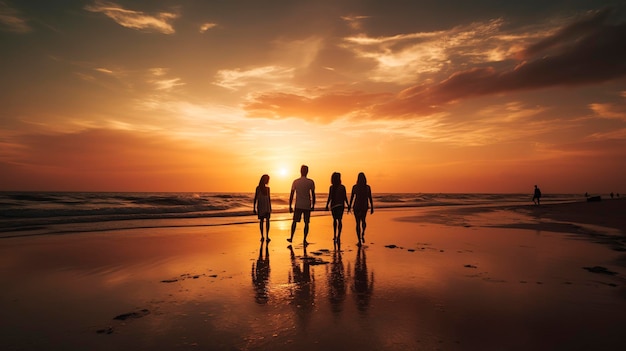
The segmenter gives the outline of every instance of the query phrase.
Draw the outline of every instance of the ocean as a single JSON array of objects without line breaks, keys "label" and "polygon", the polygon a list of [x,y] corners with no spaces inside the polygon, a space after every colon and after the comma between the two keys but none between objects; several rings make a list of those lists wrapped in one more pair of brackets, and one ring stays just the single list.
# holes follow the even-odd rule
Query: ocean
[{"label": "ocean", "polygon": [[[185,193],[77,192],[0,192],[0,238],[39,235],[78,233],[137,228],[165,227],[174,225],[172,219],[186,219],[184,226],[228,225],[257,222],[256,217],[252,214],[253,193]],[[412,208],[431,206],[502,206],[531,204],[531,194],[465,194],[435,193],[381,193],[372,195],[375,209]],[[272,194],[273,220],[288,220],[288,193]],[[576,194],[545,194],[542,198],[542,203],[556,203],[582,201],[584,195]],[[324,208],[328,194],[318,193],[315,215],[328,215]]]}]

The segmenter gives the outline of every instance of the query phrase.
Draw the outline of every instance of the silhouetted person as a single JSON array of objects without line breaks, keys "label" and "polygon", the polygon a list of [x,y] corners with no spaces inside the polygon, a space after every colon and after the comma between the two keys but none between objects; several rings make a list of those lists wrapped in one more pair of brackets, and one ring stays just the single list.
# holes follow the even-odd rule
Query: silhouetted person
[{"label": "silhouetted person", "polygon": [[333,312],[340,312],[342,309],[342,304],[345,299],[347,287],[346,286],[346,276],[342,258],[340,243],[338,240],[334,246],[334,250],[331,264],[330,265],[330,274],[328,274],[328,282],[329,292],[328,296],[330,301],[331,307]]},{"label": "silhouetted person", "polygon": [[341,174],[337,172],[334,172],[331,177],[331,184],[325,209],[328,212],[330,204],[330,207],[333,219],[333,241],[340,241],[340,238],[342,230],[342,221],[343,213],[345,209],[345,205],[348,205],[347,195],[345,186],[341,183]]},{"label": "silhouetted person", "polygon": [[269,255],[268,244],[265,245],[265,257],[263,257],[263,242],[261,242],[258,258],[256,262],[252,264],[251,277],[252,275],[252,281],[255,288],[255,301],[259,304],[266,304],[269,298],[268,289],[269,278],[270,272],[270,260]]},{"label": "silhouetted person", "polygon": [[370,208],[370,213],[373,214],[374,210],[371,189],[366,180],[365,174],[362,172],[358,174],[357,182],[352,189],[350,202],[348,206],[348,214],[352,207],[356,223],[356,233],[359,241],[358,244],[360,246],[365,242],[364,238],[366,226],[366,219],[368,208]]},{"label": "silhouetted person", "polygon": [[614,193],[612,191],[610,194],[611,199],[615,198],[614,197]]},{"label": "silhouetted person", "polygon": [[260,179],[259,184],[256,188],[253,203],[253,213],[258,215],[259,222],[259,226],[261,237],[261,241],[265,240],[263,230],[265,221],[265,231],[267,238],[268,243],[271,240],[269,236],[271,208],[270,189],[268,185],[270,177],[265,173]]},{"label": "silhouetted person", "polygon": [[[302,164],[301,169],[301,177],[293,181],[290,194],[289,203],[289,212],[294,214],[291,229],[291,237],[286,241],[292,242],[297,223],[301,221],[302,216],[304,216],[304,236],[303,241],[304,245],[308,244],[307,240],[311,211],[313,211],[316,200],[315,193],[315,186],[314,181],[306,177],[308,173],[308,166]],[[292,204],[294,196],[294,192],[296,196],[295,209],[293,209]]]},{"label": "silhouetted person", "polygon": [[540,205],[540,199],[542,195],[540,190],[536,184],[534,187],[534,192],[533,197],[532,199],[534,204],[539,205]]},{"label": "silhouetted person", "polygon": [[357,256],[355,263],[354,276],[354,283],[353,288],[355,295],[358,310],[363,312],[367,310],[373,292],[374,276],[373,272],[369,276],[367,266],[365,250],[361,247],[358,247]]}]

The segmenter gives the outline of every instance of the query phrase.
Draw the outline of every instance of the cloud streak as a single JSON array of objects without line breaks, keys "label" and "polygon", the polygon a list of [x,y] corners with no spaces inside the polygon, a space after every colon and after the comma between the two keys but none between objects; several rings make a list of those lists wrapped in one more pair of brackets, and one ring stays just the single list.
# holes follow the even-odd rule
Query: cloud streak
[{"label": "cloud streak", "polygon": [[122,6],[112,2],[97,1],[90,5],[84,6],[87,11],[103,14],[110,18],[123,27],[140,30],[148,32],[156,32],[164,34],[172,34],[176,32],[171,23],[180,15],[170,12],[160,12],[155,15],[149,15],[143,12],[130,10],[123,8]]},{"label": "cloud streak", "polygon": [[338,118],[344,117],[349,115],[355,111],[360,111],[365,110],[376,102],[390,98],[390,94],[381,94],[358,92],[337,92],[321,94],[308,97],[301,95],[275,92],[277,93],[266,93],[258,96],[244,105],[244,109],[247,111],[249,116],[259,116],[275,118],[284,118],[297,117],[321,123],[328,123]]},{"label": "cloud streak", "polygon": [[21,16],[21,15],[18,11],[11,7],[3,1],[0,1],[0,28],[3,28],[8,31],[18,33],[27,33],[33,31],[27,20]]}]

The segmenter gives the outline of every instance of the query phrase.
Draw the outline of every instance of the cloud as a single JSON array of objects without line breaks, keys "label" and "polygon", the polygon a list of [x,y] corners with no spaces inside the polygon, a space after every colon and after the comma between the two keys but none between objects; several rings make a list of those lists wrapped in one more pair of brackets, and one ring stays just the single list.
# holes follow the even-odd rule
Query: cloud
[{"label": "cloud", "polygon": [[202,24],[199,29],[200,34],[201,33],[204,33],[210,29],[217,27],[217,24],[215,23],[207,23],[209,22]]},{"label": "cloud", "polygon": [[362,21],[370,18],[370,16],[355,15],[351,15],[349,16],[343,16],[340,18],[346,22],[347,22],[348,26],[354,30],[358,30],[362,29]]},{"label": "cloud", "polygon": [[217,72],[214,84],[231,90],[236,90],[247,86],[251,84],[259,84],[267,86],[282,86],[284,81],[289,80],[293,77],[294,69],[285,67],[275,66],[263,66],[245,70],[236,69],[234,70],[221,70]]},{"label": "cloud", "polygon": [[595,114],[597,116],[601,118],[620,120],[626,122],[626,106],[620,106],[616,104],[602,103],[594,103],[589,105],[589,107]]},{"label": "cloud", "polygon": [[472,68],[456,72],[444,80],[436,84],[426,84],[410,87],[401,92],[396,100],[380,107],[378,112],[391,115],[403,115],[415,113],[430,113],[445,104],[458,100],[477,96],[524,90],[538,89],[556,86],[573,86],[600,83],[626,76],[626,24],[622,23],[615,25],[605,23],[606,13],[598,12],[590,19],[585,19],[565,27],[552,36],[528,47],[524,52],[525,60],[512,69],[498,69],[492,66]]},{"label": "cloud", "polygon": [[154,85],[155,85],[157,90],[171,90],[176,87],[179,86],[185,85],[186,84],[182,82],[180,78],[171,78],[173,79],[168,79],[156,80],[152,81]]},{"label": "cloud", "polygon": [[563,47],[566,43],[577,40],[579,37],[584,36],[589,32],[593,32],[599,26],[608,19],[611,12],[609,9],[604,9],[596,12],[594,15],[587,17],[564,27],[552,35],[529,46],[520,53],[522,58],[535,56],[551,49]]},{"label": "cloud", "polygon": [[249,117],[281,118],[288,118],[295,117],[322,123],[329,123],[336,119],[358,112],[366,113],[369,108],[377,102],[391,98],[391,94],[385,94],[357,92],[337,92],[327,93],[311,96],[275,92],[260,94],[250,101],[243,105]]},{"label": "cloud", "polygon": [[368,79],[377,82],[388,82],[400,84],[410,84],[423,79],[422,77],[441,72],[458,64],[479,63],[504,60],[513,54],[509,52],[510,38],[498,34],[505,21],[501,19],[496,19],[491,21],[474,23],[445,30],[399,34],[390,36],[376,37],[360,34],[344,38],[340,46],[352,52],[356,57],[375,63],[375,69],[368,74]]},{"label": "cloud", "polygon": [[8,31],[18,33],[27,33],[32,31],[32,29],[28,23],[28,21],[22,17],[18,11],[11,7],[3,1],[0,1],[0,28],[3,28]]},{"label": "cloud", "polygon": [[171,22],[180,16],[178,14],[169,12],[160,12],[155,15],[149,15],[143,12],[138,11],[128,10],[117,4],[112,2],[101,1],[97,0],[91,5],[84,6],[86,10],[91,12],[102,13],[124,27],[152,32],[157,32],[165,34],[173,34],[175,31]]}]

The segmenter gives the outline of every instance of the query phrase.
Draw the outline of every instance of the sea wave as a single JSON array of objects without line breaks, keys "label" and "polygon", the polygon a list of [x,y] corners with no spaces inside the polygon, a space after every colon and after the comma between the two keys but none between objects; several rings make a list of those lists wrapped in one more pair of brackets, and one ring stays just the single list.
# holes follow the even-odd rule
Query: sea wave
[{"label": "sea wave", "polygon": [[[44,233],[50,226],[72,224],[91,224],[96,229],[102,222],[182,218],[219,218],[219,223],[240,223],[243,217],[250,216],[245,220],[255,220],[252,211],[253,193],[105,193],[83,192],[0,192],[0,237],[17,236],[35,231]],[[530,203],[530,194],[483,194],[409,193],[381,193],[373,195],[373,201],[376,208],[395,208],[437,206],[489,205],[505,205]],[[273,212],[277,214],[288,213],[288,205],[289,193],[272,194]],[[582,195],[560,194],[549,194],[544,197],[545,202],[566,202],[579,200]],[[326,202],[327,194],[317,194],[317,208],[322,209]]]}]

